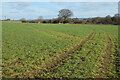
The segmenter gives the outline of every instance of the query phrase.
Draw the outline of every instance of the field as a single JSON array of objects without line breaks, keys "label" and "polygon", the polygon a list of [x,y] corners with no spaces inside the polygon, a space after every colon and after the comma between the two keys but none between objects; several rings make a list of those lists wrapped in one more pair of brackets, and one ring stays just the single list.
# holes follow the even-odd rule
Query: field
[{"label": "field", "polygon": [[45,24],[31,23],[9,22],[3,22],[2,25],[2,45],[3,43],[2,50],[2,68],[3,72],[2,73],[3,77],[8,78],[50,78],[52,77],[57,78],[61,77],[76,78],[104,78],[119,77],[116,73],[116,65],[115,67],[117,50],[118,44],[117,46],[118,40],[118,26],[114,25],[103,25],[81,24]]}]

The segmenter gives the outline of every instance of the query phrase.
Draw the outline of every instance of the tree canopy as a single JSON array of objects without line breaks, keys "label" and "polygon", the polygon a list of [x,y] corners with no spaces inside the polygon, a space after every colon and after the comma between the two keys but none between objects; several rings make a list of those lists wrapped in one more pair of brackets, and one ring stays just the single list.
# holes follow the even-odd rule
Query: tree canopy
[{"label": "tree canopy", "polygon": [[66,20],[67,18],[72,16],[73,14],[71,10],[67,9],[61,9],[59,12],[59,16],[58,14],[59,18],[61,18],[62,20]]}]

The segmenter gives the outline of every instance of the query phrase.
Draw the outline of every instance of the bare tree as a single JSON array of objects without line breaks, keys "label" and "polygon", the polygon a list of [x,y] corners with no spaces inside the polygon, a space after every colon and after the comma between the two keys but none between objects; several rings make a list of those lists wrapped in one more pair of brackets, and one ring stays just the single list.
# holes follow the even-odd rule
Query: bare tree
[{"label": "bare tree", "polygon": [[60,18],[65,21],[65,20],[73,15],[72,11],[68,9],[63,9],[59,11],[59,16],[58,14],[59,18]]},{"label": "bare tree", "polygon": [[25,18],[21,18],[20,21],[26,21],[26,19]]},{"label": "bare tree", "polygon": [[43,20],[43,18],[44,17],[40,16],[39,15],[38,20]]},{"label": "bare tree", "polygon": [[23,23],[26,23],[28,21],[24,18],[23,18],[19,20]]},{"label": "bare tree", "polygon": [[37,23],[41,23],[43,21],[43,17],[41,16],[39,16],[37,21],[39,22]]}]

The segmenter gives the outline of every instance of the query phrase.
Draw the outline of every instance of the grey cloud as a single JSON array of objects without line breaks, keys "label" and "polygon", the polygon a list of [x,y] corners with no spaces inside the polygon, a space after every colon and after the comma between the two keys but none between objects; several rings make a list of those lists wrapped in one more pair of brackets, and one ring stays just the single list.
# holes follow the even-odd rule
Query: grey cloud
[{"label": "grey cloud", "polygon": [[[117,2],[98,2],[97,4],[96,2],[83,2],[82,6],[79,7],[76,7],[77,5],[75,5],[76,3],[73,3],[73,4],[68,6],[68,9],[71,9],[73,12],[77,12],[77,13],[75,13],[75,15],[72,16],[75,16],[75,15],[80,15],[81,14],[81,16],[85,16],[85,15],[88,15],[88,12],[89,12],[89,15],[93,16],[92,15],[95,15],[94,13],[98,14],[98,15],[103,16],[103,12],[104,12],[104,15],[106,13],[107,14],[111,13],[109,11],[112,10],[114,7],[116,11],[118,7],[117,7]],[[82,15],[83,13],[84,15]],[[79,4],[79,3],[78,3]],[[105,11],[104,11],[105,10]],[[116,12],[117,13],[117,12]],[[74,14],[74,13],[73,14]]]},{"label": "grey cloud", "polygon": [[19,3],[18,6],[22,7],[26,7],[34,5],[31,3],[27,3],[23,2],[25,3]]},{"label": "grey cloud", "polygon": [[30,12],[35,12],[35,10],[31,9],[26,9],[23,11]]},{"label": "grey cloud", "polygon": [[8,12],[11,13],[20,13],[18,12]]},{"label": "grey cloud", "polygon": [[28,9],[28,8],[34,4],[27,2],[21,2],[23,3],[20,2],[18,3],[13,3],[16,4],[12,6],[11,9],[22,10]]},{"label": "grey cloud", "polygon": [[29,2],[21,2],[15,3],[17,2],[10,2],[12,3],[8,3],[10,4],[6,7],[10,8],[9,13],[12,14],[22,14],[24,11],[24,13],[31,12],[29,13],[35,12],[35,10],[30,8],[32,7],[30,6],[33,6],[33,4]]},{"label": "grey cloud", "polygon": [[90,12],[102,10],[108,7],[115,6],[116,6],[117,3],[107,2],[102,3],[100,2],[96,3],[94,2],[91,2],[87,3],[83,3],[84,5],[83,6],[79,8],[71,7],[72,10],[87,11],[91,11]]}]

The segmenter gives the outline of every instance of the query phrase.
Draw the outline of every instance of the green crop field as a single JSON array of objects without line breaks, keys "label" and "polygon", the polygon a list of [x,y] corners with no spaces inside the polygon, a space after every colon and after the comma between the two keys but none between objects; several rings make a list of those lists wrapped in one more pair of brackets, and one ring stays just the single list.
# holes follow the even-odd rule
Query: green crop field
[{"label": "green crop field", "polygon": [[50,78],[52,77],[57,78],[61,77],[76,78],[96,78],[119,77],[116,73],[116,65],[115,67],[117,50],[118,44],[117,46],[118,40],[118,26],[114,25],[104,25],[82,24],[47,24],[31,23],[9,22],[3,22],[2,25],[2,68],[3,72],[2,73],[2,77],[9,78]]}]

